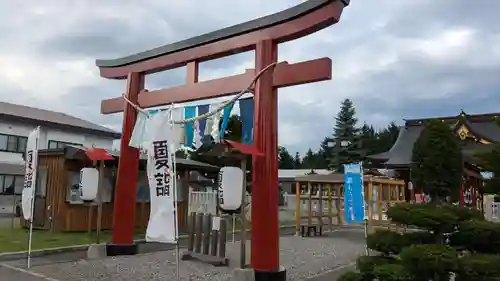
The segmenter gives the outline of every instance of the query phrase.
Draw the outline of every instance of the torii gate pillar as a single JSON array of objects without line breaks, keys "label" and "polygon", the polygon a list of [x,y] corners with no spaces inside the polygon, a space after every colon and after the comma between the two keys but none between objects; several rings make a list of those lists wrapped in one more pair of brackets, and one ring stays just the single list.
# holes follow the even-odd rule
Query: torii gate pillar
[{"label": "torii gate pillar", "polygon": [[[308,35],[338,22],[344,7],[349,5],[350,0],[308,0],[296,6],[275,14],[130,56],[113,60],[96,60],[101,76],[110,79],[128,79],[126,95],[131,101],[144,108],[225,96],[239,92],[248,86],[255,74],[267,66],[277,61],[277,44]],[[251,264],[255,272],[256,281],[286,281],[285,270],[279,264],[278,182],[277,173],[277,88],[327,80],[331,79],[331,59],[323,58],[294,64],[279,63],[273,71],[264,72],[256,83],[254,90],[254,143],[256,148],[264,153],[264,157],[253,157]],[[101,112],[105,114],[124,112],[124,116],[117,184],[115,192],[113,217],[114,221],[112,244],[108,245],[108,251],[115,255],[133,254],[137,251],[133,241],[134,234],[138,161],[138,151],[127,146],[135,121],[135,111],[120,97],[101,101]],[[250,70],[242,74],[208,81],[198,82],[198,63],[255,49],[255,70]],[[144,75],[187,65],[187,77],[185,85],[171,88],[148,91],[144,90]]]}]

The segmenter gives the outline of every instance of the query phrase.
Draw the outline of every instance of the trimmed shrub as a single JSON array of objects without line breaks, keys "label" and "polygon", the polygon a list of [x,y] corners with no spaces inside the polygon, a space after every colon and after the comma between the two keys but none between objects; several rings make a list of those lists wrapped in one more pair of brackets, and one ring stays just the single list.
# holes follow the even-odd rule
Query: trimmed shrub
[{"label": "trimmed shrub", "polygon": [[374,274],[377,279],[377,280],[384,281],[411,281],[414,279],[412,275],[405,269],[405,267],[400,264],[383,264],[385,265],[380,265],[375,267],[374,270]]},{"label": "trimmed shrub", "polygon": [[433,244],[429,244],[427,245],[414,245],[403,249],[400,255],[402,262],[406,269],[416,276],[423,279],[422,280],[445,281],[449,281],[449,273],[454,271],[457,269],[458,259],[458,253],[451,247],[445,245]]},{"label": "trimmed shrub", "polygon": [[459,227],[459,231],[455,233],[451,236],[451,244],[454,246],[463,247],[471,251],[483,253],[496,254],[500,254],[500,224],[492,222],[486,221],[470,220],[472,221],[462,222]]},{"label": "trimmed shrub", "polygon": [[457,270],[457,279],[461,281],[500,280],[500,256],[495,255],[473,254],[475,255],[465,256],[459,260],[459,266]]},{"label": "trimmed shrub", "polygon": [[357,267],[361,274],[363,278],[363,280],[369,281],[374,279],[375,278],[374,271],[375,267],[379,265],[398,263],[398,261],[393,258],[385,256],[360,256],[357,260]]},{"label": "trimmed shrub", "polygon": [[360,273],[352,272],[347,272],[342,275],[342,276],[337,279],[337,281],[364,281],[361,274]]}]

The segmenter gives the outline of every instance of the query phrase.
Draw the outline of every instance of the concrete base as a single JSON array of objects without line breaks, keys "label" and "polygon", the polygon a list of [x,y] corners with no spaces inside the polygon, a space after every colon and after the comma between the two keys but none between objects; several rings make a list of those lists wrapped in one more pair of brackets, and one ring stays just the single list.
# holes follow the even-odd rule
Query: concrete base
[{"label": "concrete base", "polygon": [[[226,256],[228,259],[230,268],[240,268],[241,260],[241,241],[235,241],[235,243],[229,242],[226,243]],[[250,265],[251,253],[251,241],[247,239],[246,244],[246,251],[245,266],[249,266]]]},{"label": "concrete base", "polygon": [[286,281],[286,270],[284,267],[280,266],[279,270],[273,271],[264,271],[254,270],[255,277],[255,281]]},{"label": "concrete base", "polygon": [[255,281],[255,274],[253,269],[249,268],[242,269],[238,268],[235,268],[233,271],[232,279],[230,280],[235,281]]},{"label": "concrete base", "polygon": [[107,256],[106,245],[100,244],[92,244],[91,246],[90,244],[87,250],[87,259],[99,259]]}]

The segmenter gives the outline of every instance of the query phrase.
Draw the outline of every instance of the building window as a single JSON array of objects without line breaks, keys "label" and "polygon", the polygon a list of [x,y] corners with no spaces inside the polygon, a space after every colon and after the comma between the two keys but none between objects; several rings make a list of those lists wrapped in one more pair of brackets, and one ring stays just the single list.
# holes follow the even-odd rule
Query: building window
[{"label": "building window", "polygon": [[48,148],[51,149],[57,149],[64,148],[64,147],[69,145],[78,146],[83,146],[80,144],[67,142],[59,141],[49,140],[48,144]]},{"label": "building window", "polygon": [[20,175],[10,175],[0,174],[0,194],[5,195],[12,195],[14,194],[21,195],[24,184],[24,176]]},{"label": "building window", "polygon": [[3,151],[17,153],[23,153],[26,151],[27,137],[11,135],[4,134],[0,134],[0,151]]}]

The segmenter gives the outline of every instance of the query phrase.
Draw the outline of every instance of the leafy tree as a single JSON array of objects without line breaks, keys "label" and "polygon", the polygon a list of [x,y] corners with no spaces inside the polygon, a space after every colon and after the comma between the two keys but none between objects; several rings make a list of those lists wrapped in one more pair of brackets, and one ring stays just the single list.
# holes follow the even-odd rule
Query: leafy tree
[{"label": "leafy tree", "polygon": [[399,135],[400,128],[399,127],[395,122],[391,122],[387,127],[380,131],[376,134],[377,143],[376,147],[373,151],[372,150],[373,154],[385,152],[391,149]]},{"label": "leafy tree", "polygon": [[455,200],[459,198],[462,172],[462,153],[461,146],[453,132],[447,124],[438,120],[431,120],[425,125],[424,129],[414,145],[412,159],[412,180],[416,187],[422,189],[426,194],[430,195],[432,200],[437,200],[450,196]]},{"label": "leafy tree", "polygon": [[278,168],[281,169],[293,169],[294,167],[294,158],[293,158],[285,147],[279,146],[278,149]]},{"label": "leafy tree", "polygon": [[[480,163],[483,168],[487,171],[492,172],[492,177],[485,180],[485,184],[481,189],[481,194],[491,194],[500,195],[500,143],[494,143],[483,147],[487,150],[480,151],[476,151],[473,155],[480,159]],[[496,123],[500,126],[500,119],[495,118]]]},{"label": "leafy tree", "polygon": [[299,152],[296,152],[293,162],[293,165],[295,169],[300,169],[302,164],[301,158]]},{"label": "leafy tree", "polygon": [[367,154],[373,154],[375,150],[376,152],[377,146],[377,142],[378,135],[372,125],[369,125],[365,122],[359,131],[360,141],[362,142],[362,146],[366,151]]},{"label": "leafy tree", "polygon": [[[333,137],[335,144],[333,157],[329,158],[329,163],[328,167],[330,170],[343,171],[343,164],[359,161],[360,157],[355,155],[350,147],[358,140],[356,138],[358,134],[359,130],[356,126],[357,124],[356,112],[353,104],[350,99],[345,99],[341,104],[341,108],[335,119],[336,121]],[[342,147],[344,143],[349,145],[346,149]]]},{"label": "leafy tree", "polygon": [[[334,150],[330,145],[334,141],[332,137],[330,136],[331,137],[326,136],[320,144],[320,148],[317,154],[317,159],[316,161],[318,166],[314,168],[324,168],[324,169],[328,168],[328,166],[330,162],[330,158],[332,158]],[[305,157],[308,157],[307,153]]]},{"label": "leafy tree", "polygon": [[486,152],[476,152],[475,156],[479,158],[481,162],[481,166],[486,170],[492,173],[492,177],[488,179],[485,179],[485,184],[481,187],[480,194],[491,194],[500,195],[500,143],[496,143],[490,145],[491,150]]}]

